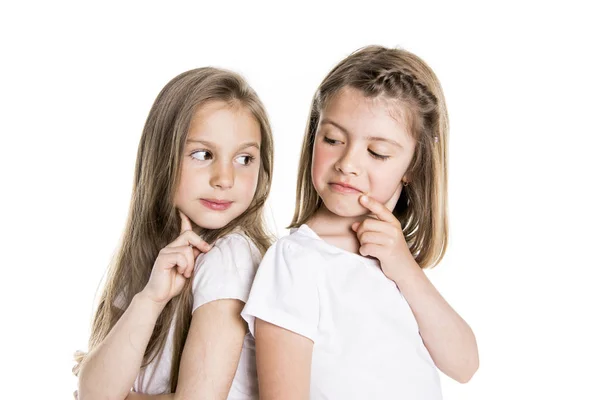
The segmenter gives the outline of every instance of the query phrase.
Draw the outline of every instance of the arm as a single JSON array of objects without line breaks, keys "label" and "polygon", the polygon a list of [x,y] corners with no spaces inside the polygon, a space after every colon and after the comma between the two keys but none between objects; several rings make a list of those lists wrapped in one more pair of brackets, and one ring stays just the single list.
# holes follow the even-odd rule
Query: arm
[{"label": "arm", "polygon": [[84,363],[79,375],[79,386],[78,391],[82,400],[98,397],[112,399],[122,399],[127,396],[139,371],[145,350],[154,328],[157,318],[165,305],[156,303],[142,292],[134,297],[130,305],[101,344],[91,351]]},{"label": "arm", "polygon": [[244,304],[240,300],[228,299],[220,299],[201,306],[194,311],[190,328],[181,359],[177,388],[175,394],[149,395],[131,392],[126,400],[167,400],[190,399],[226,399],[236,372],[246,332],[246,322],[239,316]]},{"label": "arm", "polygon": [[194,311],[190,328],[182,356],[176,394],[175,399],[226,399],[236,372],[247,328],[245,321],[240,316],[244,303],[239,300],[229,299],[220,299],[203,305]]},{"label": "arm", "polygon": [[417,321],[422,339],[437,367],[448,376],[462,383],[468,382],[477,370],[479,363],[477,346],[473,332],[466,322],[453,310],[431,283],[413,257],[405,240],[400,223],[390,210],[376,200],[364,195],[358,201],[377,218],[367,218],[361,223],[356,222],[352,226],[361,244],[359,251],[363,256],[371,256],[379,259],[383,273],[391,280],[395,282],[408,303]]},{"label": "arm", "polygon": [[415,268],[410,268],[412,272],[393,279],[409,304],[418,323],[420,334],[437,367],[444,373],[455,380],[462,383],[468,382],[477,370],[479,365],[478,350],[474,334],[469,326],[443,298],[414,260]]},{"label": "arm", "polygon": [[310,389],[310,382],[313,342],[308,338],[264,321],[257,318],[255,323],[256,339],[256,353],[260,400],[305,400],[309,399]]},{"label": "arm", "polygon": [[99,398],[104,399],[124,399],[129,393],[141,366],[144,354],[158,318],[168,301],[181,292],[187,279],[192,275],[194,268],[194,260],[201,251],[209,251],[211,247],[192,231],[190,220],[181,212],[181,233],[178,238],[160,251],[156,259],[148,282],[143,290],[134,297],[128,308],[101,343],[92,350],[84,362],[79,374],[78,391],[79,397],[83,400]]}]

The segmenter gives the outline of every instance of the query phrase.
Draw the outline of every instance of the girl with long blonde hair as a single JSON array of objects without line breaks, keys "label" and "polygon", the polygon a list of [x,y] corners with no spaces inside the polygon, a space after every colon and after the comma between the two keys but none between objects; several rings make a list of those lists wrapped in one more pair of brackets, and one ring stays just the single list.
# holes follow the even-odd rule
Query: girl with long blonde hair
[{"label": "girl with long blonde hair", "polygon": [[131,399],[157,395],[167,398],[258,399],[253,339],[240,315],[261,257],[272,242],[263,220],[263,208],[270,189],[273,163],[273,146],[271,130],[263,104],[242,77],[232,72],[214,68],[199,68],[178,75],[162,89],[150,110],[139,145],[129,214],[121,245],[111,266],[94,318],[88,354],[79,353],[74,371],[79,378],[77,395],[81,399]]},{"label": "girl with long blonde hair", "polygon": [[437,369],[460,382],[467,382],[478,368],[478,353],[475,338],[469,326],[447,303],[422,271],[439,263],[445,252],[448,240],[446,204],[448,120],[444,96],[439,81],[426,63],[409,51],[370,46],[355,52],[340,62],[324,79],[313,98],[300,160],[297,189],[297,202],[290,235],[279,240],[268,250],[258,270],[249,299],[242,313],[256,339],[257,365],[261,399],[442,399]]}]

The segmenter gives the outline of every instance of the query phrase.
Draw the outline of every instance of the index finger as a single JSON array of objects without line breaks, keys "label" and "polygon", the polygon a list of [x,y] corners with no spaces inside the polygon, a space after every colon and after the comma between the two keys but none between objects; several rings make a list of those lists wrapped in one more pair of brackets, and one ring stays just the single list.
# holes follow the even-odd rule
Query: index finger
[{"label": "index finger", "polygon": [[179,211],[180,216],[181,220],[181,228],[180,233],[182,233],[186,231],[191,231],[192,229],[192,225],[190,219],[181,211]]},{"label": "index finger", "polygon": [[362,206],[366,208],[370,211],[379,219],[386,222],[397,222],[396,218],[390,210],[382,204],[376,200],[366,195],[362,195],[359,197],[359,201]]}]

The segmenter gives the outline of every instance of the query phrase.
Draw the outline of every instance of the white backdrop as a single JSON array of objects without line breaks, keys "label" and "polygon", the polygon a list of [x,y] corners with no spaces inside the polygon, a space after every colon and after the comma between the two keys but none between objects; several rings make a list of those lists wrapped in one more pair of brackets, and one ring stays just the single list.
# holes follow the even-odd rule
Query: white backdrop
[{"label": "white backdrop", "polygon": [[311,95],[330,68],[352,51],[368,43],[404,47],[425,59],[439,76],[446,93],[451,123],[450,150],[450,205],[451,241],[445,261],[429,275],[439,290],[472,327],[478,339],[481,365],[473,380],[464,386],[442,376],[445,399],[600,399],[598,385],[600,346],[599,312],[598,207],[599,90],[598,13],[576,1],[550,4],[530,2],[487,4],[371,1],[353,4],[342,1],[295,5],[177,2],[161,6],[151,3],[22,2],[19,6],[0,5],[0,141],[2,272],[0,283],[2,398],[70,398],[76,383],[71,373],[73,351],[86,347],[95,292],[117,243],[126,217],[138,140],[149,108],[161,88],[177,73],[209,64],[242,72],[265,102],[275,131],[275,178],[269,204],[271,223],[281,237],[293,213],[297,162]]}]

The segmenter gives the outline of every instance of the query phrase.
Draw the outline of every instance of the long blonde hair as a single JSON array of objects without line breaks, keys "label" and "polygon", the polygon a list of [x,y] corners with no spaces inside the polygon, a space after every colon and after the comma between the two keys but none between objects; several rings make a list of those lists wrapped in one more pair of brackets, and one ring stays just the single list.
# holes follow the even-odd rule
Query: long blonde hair
[{"label": "long blonde hair", "polygon": [[[174,204],[174,196],[178,185],[184,148],[191,120],[196,110],[208,102],[219,101],[246,107],[258,121],[261,131],[260,168],[256,192],[248,209],[223,228],[210,230],[195,226],[194,230],[210,243],[238,228],[248,236],[263,254],[274,240],[266,228],[263,218],[263,208],[271,186],[273,162],[273,145],[271,129],[264,106],[254,91],[241,76],[233,72],[209,67],[190,70],[179,75],[170,81],[158,95],[147,117],[138,149],[133,187],[128,218],[120,247],[108,271],[106,284],[104,288],[94,317],[89,345],[90,352],[101,343],[132,301],[133,296],[140,292],[148,282],[153,265],[159,251],[179,235],[180,220]],[[191,321],[192,299],[191,278],[179,296],[174,297],[165,307],[158,319],[144,355],[143,367],[147,366],[164,348],[172,321],[176,320],[172,358],[171,379],[171,392],[175,391],[182,352]],[[77,375],[85,358],[85,353],[79,352],[75,354],[78,364],[72,371]]]},{"label": "long blonde hair", "polygon": [[401,49],[391,49],[379,46],[367,46],[354,52],[332,69],[319,86],[313,98],[304,138],[300,159],[297,186],[295,214],[289,227],[298,227],[309,220],[323,203],[312,183],[311,174],[312,156],[315,137],[322,111],[330,100],[344,87],[350,87],[361,91],[366,98],[374,98],[380,96],[393,100],[402,107],[411,133],[417,142],[414,156],[409,167],[410,184],[404,188],[393,212],[400,222],[410,251],[421,268],[433,267],[441,261],[446,250],[448,233],[447,212],[447,152],[448,118],[444,96],[440,83],[431,68],[416,55]]}]

